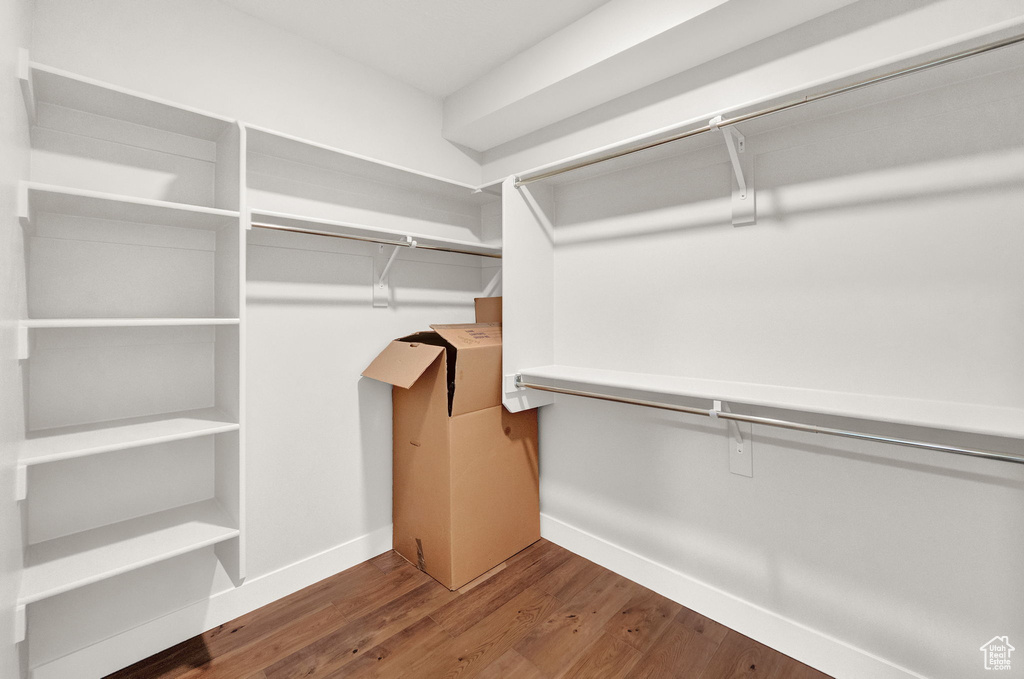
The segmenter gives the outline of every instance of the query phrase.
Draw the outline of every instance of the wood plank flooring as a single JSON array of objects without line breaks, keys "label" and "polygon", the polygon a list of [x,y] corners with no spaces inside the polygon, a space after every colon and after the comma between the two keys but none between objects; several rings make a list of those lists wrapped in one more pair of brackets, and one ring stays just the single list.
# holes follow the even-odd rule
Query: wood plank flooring
[{"label": "wood plank flooring", "polygon": [[107,679],[432,679],[436,678],[525,679],[830,679],[825,675],[543,539],[458,592],[451,592],[393,552],[388,552],[110,675]]}]

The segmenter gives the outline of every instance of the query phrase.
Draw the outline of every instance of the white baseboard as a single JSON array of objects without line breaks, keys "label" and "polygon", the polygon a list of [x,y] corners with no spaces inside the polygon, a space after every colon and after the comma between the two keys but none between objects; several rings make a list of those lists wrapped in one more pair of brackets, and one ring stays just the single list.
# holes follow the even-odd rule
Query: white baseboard
[{"label": "white baseboard", "polygon": [[705,616],[838,679],[928,679],[921,675],[756,605],[547,515],[541,514],[541,536],[548,540],[636,582]]},{"label": "white baseboard", "polygon": [[392,545],[392,526],[387,526],[321,553],[262,576],[244,582],[241,586],[212,596],[207,600],[194,604],[30,670],[31,679],[56,679],[101,677],[283,597],[391,549]]}]

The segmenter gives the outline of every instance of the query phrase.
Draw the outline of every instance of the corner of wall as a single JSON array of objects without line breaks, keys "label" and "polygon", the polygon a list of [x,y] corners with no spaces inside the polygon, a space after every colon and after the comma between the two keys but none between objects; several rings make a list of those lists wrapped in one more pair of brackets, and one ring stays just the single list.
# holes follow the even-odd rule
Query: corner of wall
[{"label": "corner of wall", "polygon": [[22,372],[16,356],[16,320],[25,316],[24,259],[24,243],[16,211],[16,193],[18,181],[27,177],[29,158],[28,124],[23,107],[17,79],[13,77],[16,68],[17,48],[28,46],[31,11],[30,0],[18,0],[2,4],[0,11],[0,44],[11,47],[0,53],[0,73],[6,74],[0,92],[0,224],[0,378],[5,387],[0,394],[0,677],[22,677],[20,646],[15,644],[15,610],[21,565],[22,542],[20,509],[14,498],[17,445],[23,434]]}]

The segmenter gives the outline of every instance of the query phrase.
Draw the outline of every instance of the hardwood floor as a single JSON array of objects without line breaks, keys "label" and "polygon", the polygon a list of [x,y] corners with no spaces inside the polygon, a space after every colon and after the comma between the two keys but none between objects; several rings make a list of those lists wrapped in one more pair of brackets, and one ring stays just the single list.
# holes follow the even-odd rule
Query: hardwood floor
[{"label": "hardwood floor", "polygon": [[458,592],[451,592],[390,551],[110,675],[107,679],[340,679],[388,678],[569,679],[829,679],[825,675],[543,539]]}]

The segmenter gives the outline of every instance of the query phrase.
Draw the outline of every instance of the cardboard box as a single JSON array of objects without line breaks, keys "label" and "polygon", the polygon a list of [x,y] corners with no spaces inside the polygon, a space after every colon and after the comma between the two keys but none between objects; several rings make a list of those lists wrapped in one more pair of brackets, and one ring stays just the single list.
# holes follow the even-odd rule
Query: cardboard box
[{"label": "cardboard box", "polygon": [[485,298],[474,298],[475,305],[476,323],[494,323],[501,324],[502,320],[502,297],[489,297]]},{"label": "cardboard box", "polygon": [[539,539],[538,445],[536,412],[508,413],[501,405],[501,326],[496,324],[434,325],[431,332],[421,332],[392,341],[362,374],[396,386],[393,390],[394,549],[450,589],[459,588]]}]

